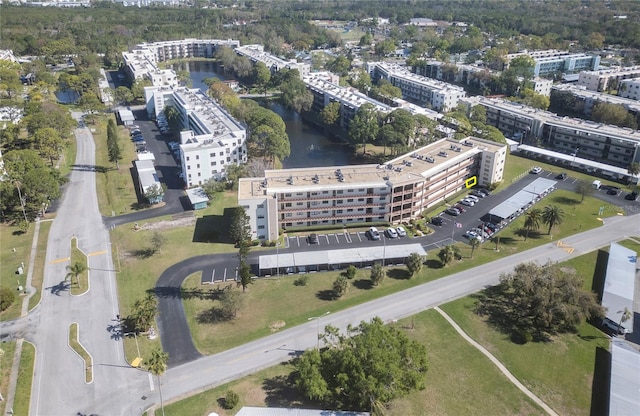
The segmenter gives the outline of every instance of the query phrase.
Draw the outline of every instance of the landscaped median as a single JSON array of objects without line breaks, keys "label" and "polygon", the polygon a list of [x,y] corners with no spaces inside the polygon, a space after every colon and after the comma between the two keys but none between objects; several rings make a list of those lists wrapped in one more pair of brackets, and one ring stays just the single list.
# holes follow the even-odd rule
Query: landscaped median
[{"label": "landscaped median", "polygon": [[85,293],[89,290],[89,273],[87,255],[79,249],[77,245],[77,239],[75,236],[71,241],[71,250],[70,263],[66,268],[68,272],[64,279],[70,281],[70,291],[72,295],[81,295]]},{"label": "landscaped median", "polygon": [[72,323],[69,328],[69,337],[68,342],[71,349],[76,352],[83,362],[85,375],[85,383],[91,383],[93,380],[93,360],[91,356],[81,343],[80,344],[79,337],[79,325],[76,323]]}]

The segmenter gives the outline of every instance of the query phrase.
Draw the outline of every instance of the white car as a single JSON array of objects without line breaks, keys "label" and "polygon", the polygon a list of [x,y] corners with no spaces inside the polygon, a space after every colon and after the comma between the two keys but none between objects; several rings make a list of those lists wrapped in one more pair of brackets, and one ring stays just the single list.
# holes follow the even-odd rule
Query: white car
[{"label": "white car", "polygon": [[386,232],[387,237],[392,238],[397,238],[398,236],[397,231],[392,227],[391,227],[387,229]]},{"label": "white car", "polygon": [[372,240],[380,240],[380,236],[379,232],[376,227],[370,227],[370,228],[367,232],[369,236]]},{"label": "white car", "polygon": [[405,237],[407,235],[406,231],[403,226],[398,226],[396,229],[397,235],[400,237]]},{"label": "white car", "polygon": [[459,202],[463,205],[470,206],[470,207],[475,205],[475,202],[471,200],[467,199],[464,199]]},{"label": "white car", "polygon": [[471,195],[467,195],[464,199],[471,200],[477,203],[478,201],[479,203],[479,198],[477,196]]},{"label": "white car", "polygon": [[542,168],[538,166],[537,166],[533,168],[530,172],[533,174],[538,174],[542,172]]}]

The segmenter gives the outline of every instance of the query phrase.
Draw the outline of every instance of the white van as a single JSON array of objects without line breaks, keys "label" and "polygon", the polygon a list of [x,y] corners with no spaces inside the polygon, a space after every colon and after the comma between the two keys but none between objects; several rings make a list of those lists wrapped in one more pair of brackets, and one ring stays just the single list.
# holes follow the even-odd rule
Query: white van
[{"label": "white van", "polygon": [[632,332],[628,329],[627,329],[623,326],[613,321],[608,318],[604,318],[602,322],[603,327],[604,327],[618,334],[622,335]]},{"label": "white van", "polygon": [[600,189],[601,185],[601,181],[599,180],[594,180],[592,184],[592,186],[596,189]]}]

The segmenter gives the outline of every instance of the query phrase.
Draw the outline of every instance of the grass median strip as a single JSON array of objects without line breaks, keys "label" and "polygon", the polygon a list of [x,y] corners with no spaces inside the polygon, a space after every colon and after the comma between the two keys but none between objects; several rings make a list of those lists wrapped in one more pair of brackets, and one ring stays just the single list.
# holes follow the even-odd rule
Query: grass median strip
[{"label": "grass median strip", "polygon": [[72,241],[70,264],[67,268],[68,273],[66,279],[70,280],[70,289],[72,295],[80,295],[86,293],[89,289],[88,265],[87,256],[77,247],[77,238],[73,238]]},{"label": "grass median strip", "polygon": [[69,345],[80,357],[84,361],[85,377],[85,382],[90,384],[93,380],[93,363],[91,355],[87,352],[83,345],[79,341],[79,325],[76,323],[72,323],[69,328]]},{"label": "grass median strip", "polygon": [[28,415],[30,407],[30,396],[32,387],[35,359],[35,354],[36,350],[34,345],[27,341],[23,342],[17,382],[13,408],[13,414],[18,415]]}]

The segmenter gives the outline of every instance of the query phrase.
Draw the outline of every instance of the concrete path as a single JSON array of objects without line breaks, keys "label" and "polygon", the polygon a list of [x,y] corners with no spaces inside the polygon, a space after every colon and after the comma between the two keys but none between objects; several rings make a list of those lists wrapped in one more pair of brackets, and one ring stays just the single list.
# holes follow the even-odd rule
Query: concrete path
[{"label": "concrete path", "polygon": [[438,307],[433,308],[447,320],[456,331],[468,342],[488,358],[507,378],[514,385],[532,400],[539,406],[544,409],[546,413],[552,416],[559,416],[556,412],[543,401],[520,382],[501,362],[486,349],[466,334],[454,320]]}]

